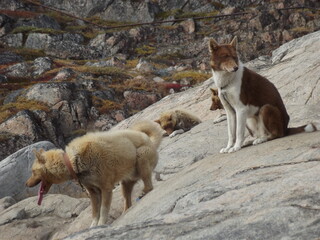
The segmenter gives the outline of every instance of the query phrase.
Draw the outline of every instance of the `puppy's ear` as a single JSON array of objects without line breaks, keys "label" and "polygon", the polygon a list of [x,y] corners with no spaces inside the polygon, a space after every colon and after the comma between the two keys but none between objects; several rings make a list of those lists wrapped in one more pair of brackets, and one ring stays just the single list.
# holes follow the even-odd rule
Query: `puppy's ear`
[{"label": "puppy's ear", "polygon": [[160,119],[156,119],[158,120],[153,121],[159,124],[161,124],[160,121]]},{"label": "puppy's ear", "polygon": [[213,96],[218,96],[218,92],[217,89],[211,88],[210,87],[211,93],[212,91]]},{"label": "puppy's ear", "polygon": [[236,35],[230,43],[230,45],[234,47],[236,50],[238,42],[237,37]]},{"label": "puppy's ear", "polygon": [[214,39],[210,39],[209,42],[209,51],[212,53],[217,49],[219,45]]},{"label": "puppy's ear", "polygon": [[40,163],[44,164],[45,163],[45,159],[42,155],[42,153],[46,152],[45,151],[44,149],[40,149],[38,152],[36,149],[33,149],[33,152],[35,156],[39,162]]}]

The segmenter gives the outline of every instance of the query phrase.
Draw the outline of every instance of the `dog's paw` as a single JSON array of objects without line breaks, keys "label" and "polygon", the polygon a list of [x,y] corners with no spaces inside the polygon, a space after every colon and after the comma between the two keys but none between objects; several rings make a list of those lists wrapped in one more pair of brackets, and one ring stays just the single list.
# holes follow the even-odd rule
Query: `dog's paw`
[{"label": "dog's paw", "polygon": [[98,219],[94,219],[91,224],[90,227],[94,227],[98,225]]},{"label": "dog's paw", "polygon": [[213,121],[214,124],[219,123],[226,120],[227,119],[226,115],[223,115],[217,118]]},{"label": "dog's paw", "polygon": [[230,148],[231,147],[225,147],[227,148],[222,148],[220,151],[220,153],[228,153],[228,152]]},{"label": "dog's paw", "polygon": [[267,140],[266,138],[258,138],[254,140],[252,144],[255,145],[268,141]]},{"label": "dog's paw", "polygon": [[185,133],[184,132],[184,130],[183,129],[179,129],[174,131],[168,136],[171,138],[179,134]]},{"label": "dog's paw", "polygon": [[232,153],[240,150],[242,148],[239,146],[233,146],[235,147],[231,147],[228,152],[228,153]]},{"label": "dog's paw", "polygon": [[143,193],[141,195],[136,198],[136,202],[137,202],[143,198],[143,197],[147,194]]}]

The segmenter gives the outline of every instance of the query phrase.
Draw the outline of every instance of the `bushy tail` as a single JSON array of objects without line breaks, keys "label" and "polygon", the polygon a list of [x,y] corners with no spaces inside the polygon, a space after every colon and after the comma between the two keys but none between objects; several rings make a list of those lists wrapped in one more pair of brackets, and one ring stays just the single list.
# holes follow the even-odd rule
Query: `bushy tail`
[{"label": "bushy tail", "polygon": [[163,131],[159,124],[158,124],[153,121],[145,120],[134,124],[130,127],[130,129],[143,132],[144,133],[149,136],[149,137],[156,148],[158,148],[162,140],[163,135]]},{"label": "bushy tail", "polygon": [[287,135],[291,135],[304,132],[313,132],[319,130],[320,130],[320,123],[309,123],[309,124],[298,127],[292,128],[288,128],[287,131]]}]

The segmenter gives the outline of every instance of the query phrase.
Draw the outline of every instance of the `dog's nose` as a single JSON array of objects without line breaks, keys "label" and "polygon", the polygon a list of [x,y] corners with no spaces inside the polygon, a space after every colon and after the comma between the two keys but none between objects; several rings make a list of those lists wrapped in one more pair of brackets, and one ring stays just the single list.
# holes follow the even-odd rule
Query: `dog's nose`
[{"label": "dog's nose", "polygon": [[237,66],[233,68],[234,73],[235,72],[239,69],[238,68]]}]

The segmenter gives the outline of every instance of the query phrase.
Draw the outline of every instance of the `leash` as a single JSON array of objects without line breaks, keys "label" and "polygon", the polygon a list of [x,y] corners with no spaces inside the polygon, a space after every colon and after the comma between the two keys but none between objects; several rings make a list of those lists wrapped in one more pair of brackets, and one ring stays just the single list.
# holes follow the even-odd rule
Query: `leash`
[{"label": "leash", "polygon": [[[82,184],[76,173],[73,168],[71,164],[71,162],[67,154],[67,153],[64,152],[63,155],[64,163],[73,179],[75,179],[79,184],[82,189],[82,191],[87,193],[87,196],[88,194],[85,188]],[[79,174],[79,170],[77,162],[77,157],[76,160],[76,165],[77,171]]]}]

